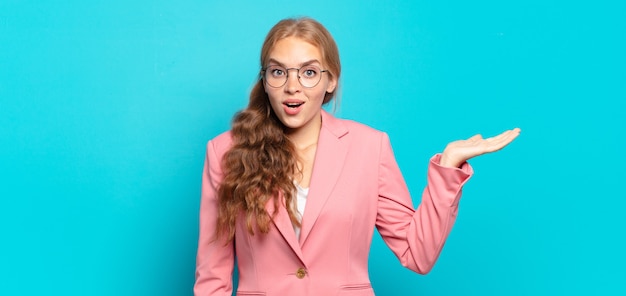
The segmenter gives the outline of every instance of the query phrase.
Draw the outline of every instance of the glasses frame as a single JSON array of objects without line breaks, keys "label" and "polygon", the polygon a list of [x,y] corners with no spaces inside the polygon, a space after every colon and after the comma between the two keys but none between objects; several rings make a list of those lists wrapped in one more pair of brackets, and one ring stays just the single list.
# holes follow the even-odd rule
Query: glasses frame
[{"label": "glasses frame", "polygon": [[[271,65],[261,69],[261,74],[262,72],[261,79],[263,79],[267,84],[267,85],[273,88],[279,88],[284,86],[287,82],[289,78],[289,71],[292,70],[296,70],[298,81],[302,87],[307,88],[313,88],[317,86],[320,82],[322,78],[322,73],[329,72],[329,70],[327,69],[321,69],[320,67],[320,76],[318,81],[312,86],[306,86],[302,83],[300,74],[300,70],[307,67],[312,65],[306,65],[299,68],[286,68],[282,66],[278,65]],[[271,67],[279,67],[284,69],[286,74],[284,82],[279,86],[274,86],[270,84],[267,80],[265,76],[266,76],[267,70]]]}]

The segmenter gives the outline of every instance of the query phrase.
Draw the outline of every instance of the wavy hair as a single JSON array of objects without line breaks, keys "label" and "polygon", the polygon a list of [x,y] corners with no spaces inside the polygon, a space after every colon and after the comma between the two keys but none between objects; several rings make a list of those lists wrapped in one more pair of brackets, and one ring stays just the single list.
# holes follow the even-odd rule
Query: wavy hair
[{"label": "wavy hair", "polygon": [[[291,206],[296,190],[293,180],[297,171],[296,164],[297,160],[295,147],[285,134],[285,128],[272,109],[260,73],[259,79],[251,90],[248,107],[234,115],[231,131],[233,145],[224,155],[222,161],[224,177],[218,188],[218,210],[216,238],[225,238],[227,242],[233,240],[237,220],[244,218],[248,232],[253,235],[257,232],[268,233],[273,216],[265,209],[269,199],[273,199],[273,214],[278,213],[278,206],[285,206],[293,225],[301,226]],[[289,37],[296,37],[314,45],[320,49],[323,61],[331,76],[339,80],[341,70],[338,49],[333,38],[323,25],[313,19],[304,17],[281,20],[273,26],[266,37],[261,50],[260,63],[262,68],[267,66],[270,52],[279,40]],[[338,88],[331,93],[326,93],[323,103],[328,103],[334,98]]]}]

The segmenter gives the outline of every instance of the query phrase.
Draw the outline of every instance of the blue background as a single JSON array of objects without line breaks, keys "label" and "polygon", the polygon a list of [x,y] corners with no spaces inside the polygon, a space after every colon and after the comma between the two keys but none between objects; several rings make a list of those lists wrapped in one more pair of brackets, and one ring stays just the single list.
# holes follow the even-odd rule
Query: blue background
[{"label": "blue background", "polygon": [[523,128],[522,136],[501,152],[472,160],[476,174],[465,188],[458,221],[433,272],[423,277],[404,269],[377,236],[374,240],[370,263],[372,284],[379,295],[626,295],[624,193],[626,137],[626,3],[622,1],[571,1],[537,0],[515,1],[311,1],[300,5],[292,1],[84,1],[1,1],[0,8],[0,295],[190,295],[194,279],[200,183],[206,141],[228,128],[232,115],[247,104],[247,95],[257,75],[259,48],[268,29],[282,17],[309,15],[326,24],[339,45],[343,63],[342,98],[336,114],[389,132],[399,164],[417,203],[425,181],[427,159],[450,141],[481,133],[487,137],[516,126]]}]

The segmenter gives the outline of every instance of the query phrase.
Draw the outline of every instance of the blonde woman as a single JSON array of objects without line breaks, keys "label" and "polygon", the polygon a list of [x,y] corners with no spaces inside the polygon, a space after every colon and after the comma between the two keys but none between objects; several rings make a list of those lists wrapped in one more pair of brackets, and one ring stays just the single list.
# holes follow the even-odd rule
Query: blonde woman
[{"label": "blonde woman", "polygon": [[283,19],[270,30],[262,47],[260,78],[252,90],[248,107],[235,116],[231,130],[216,137],[208,143],[203,175],[195,295],[232,295],[232,278],[235,261],[239,271],[237,295],[275,295],[279,296],[304,295],[374,295],[368,275],[368,256],[375,227],[405,267],[422,274],[429,272],[435,263],[456,218],[462,186],[474,172],[466,160],[476,156],[501,149],[519,135],[519,129],[510,130],[492,138],[482,139],[479,135],[448,144],[441,154],[433,155],[428,168],[428,182],[422,196],[421,204],[415,209],[386,134],[356,122],[335,118],[321,108],[335,97],[341,70],[338,49],[330,33],[318,22],[309,18]]}]

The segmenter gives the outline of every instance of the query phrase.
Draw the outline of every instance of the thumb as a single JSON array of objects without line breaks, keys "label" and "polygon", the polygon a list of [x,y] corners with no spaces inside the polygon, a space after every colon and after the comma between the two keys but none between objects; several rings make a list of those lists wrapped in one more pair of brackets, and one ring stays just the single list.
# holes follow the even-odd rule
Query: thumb
[{"label": "thumb", "polygon": [[467,139],[471,141],[472,140],[480,140],[482,139],[482,135],[481,134],[477,134]]}]

